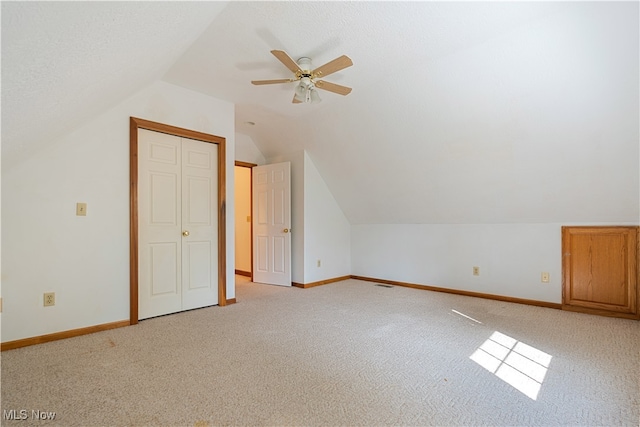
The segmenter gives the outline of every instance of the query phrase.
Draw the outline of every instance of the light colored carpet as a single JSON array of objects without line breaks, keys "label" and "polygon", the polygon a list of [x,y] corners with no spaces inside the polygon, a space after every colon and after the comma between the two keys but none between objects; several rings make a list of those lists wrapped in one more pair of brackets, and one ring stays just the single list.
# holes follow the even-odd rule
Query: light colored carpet
[{"label": "light colored carpet", "polygon": [[[237,288],[238,303],[224,308],[212,307],[143,321],[138,325],[10,351],[2,352],[2,411],[27,409],[29,418],[23,421],[3,420],[3,425],[124,426],[305,425],[354,425],[373,426],[402,425],[543,425],[636,426],[640,424],[640,322],[397,287],[387,288],[361,281],[351,280],[308,289],[288,288],[255,284],[240,279]],[[39,421],[31,418],[32,410],[56,412],[55,421]]]}]

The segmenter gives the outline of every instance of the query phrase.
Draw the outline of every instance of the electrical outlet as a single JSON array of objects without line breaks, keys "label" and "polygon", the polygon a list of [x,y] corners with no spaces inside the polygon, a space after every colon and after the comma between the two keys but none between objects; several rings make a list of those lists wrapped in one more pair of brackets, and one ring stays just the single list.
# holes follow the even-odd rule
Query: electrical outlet
[{"label": "electrical outlet", "polygon": [[474,266],[473,269],[473,275],[475,276],[479,276],[480,274],[480,270],[478,266]]},{"label": "electrical outlet", "polygon": [[44,306],[54,306],[55,304],[55,293],[51,292],[52,293],[44,293]]},{"label": "electrical outlet", "polygon": [[541,282],[545,283],[549,283],[550,279],[550,274],[547,272],[542,272],[541,275]]},{"label": "electrical outlet", "polygon": [[321,267],[321,261],[319,258],[317,261],[317,267]]}]

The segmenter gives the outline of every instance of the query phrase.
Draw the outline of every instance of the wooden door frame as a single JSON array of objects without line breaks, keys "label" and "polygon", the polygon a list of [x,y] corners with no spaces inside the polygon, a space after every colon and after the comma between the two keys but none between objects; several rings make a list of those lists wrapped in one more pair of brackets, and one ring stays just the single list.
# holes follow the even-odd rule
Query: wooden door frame
[{"label": "wooden door frame", "polygon": [[225,148],[226,138],[199,132],[134,117],[130,117],[130,324],[133,325],[138,323],[138,223],[138,130],[143,129],[201,141],[218,145],[218,162],[217,166],[218,184],[217,188],[218,194],[218,306],[226,306],[226,178],[226,153]]},{"label": "wooden door frame", "polygon": [[252,163],[240,161],[235,161],[234,166],[249,168],[250,172],[250,206],[252,219],[250,229],[250,237],[251,241],[250,243],[250,247],[251,255],[250,253],[251,271],[250,279],[253,283],[253,221],[253,187],[252,172],[253,174],[252,168],[259,165]]}]

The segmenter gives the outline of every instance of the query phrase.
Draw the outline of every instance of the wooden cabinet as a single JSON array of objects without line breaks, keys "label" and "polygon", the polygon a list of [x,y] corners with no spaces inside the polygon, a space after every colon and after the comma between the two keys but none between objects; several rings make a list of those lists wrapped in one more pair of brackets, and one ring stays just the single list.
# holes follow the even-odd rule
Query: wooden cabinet
[{"label": "wooden cabinet", "polygon": [[563,309],[626,318],[639,318],[638,302],[640,298],[638,292],[638,227],[574,227],[562,227],[563,272]]}]

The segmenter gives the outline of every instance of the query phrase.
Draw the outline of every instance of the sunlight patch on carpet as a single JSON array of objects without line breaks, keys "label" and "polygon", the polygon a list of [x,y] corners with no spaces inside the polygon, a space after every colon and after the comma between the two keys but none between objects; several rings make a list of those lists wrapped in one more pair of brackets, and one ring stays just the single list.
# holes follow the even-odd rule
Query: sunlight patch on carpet
[{"label": "sunlight patch on carpet", "polygon": [[451,310],[451,311],[461,316],[473,321],[474,322],[481,324],[483,323],[465,314],[454,309]]},{"label": "sunlight patch on carpet", "polygon": [[552,356],[502,333],[495,331],[469,358],[530,398],[536,400],[551,360]]}]

